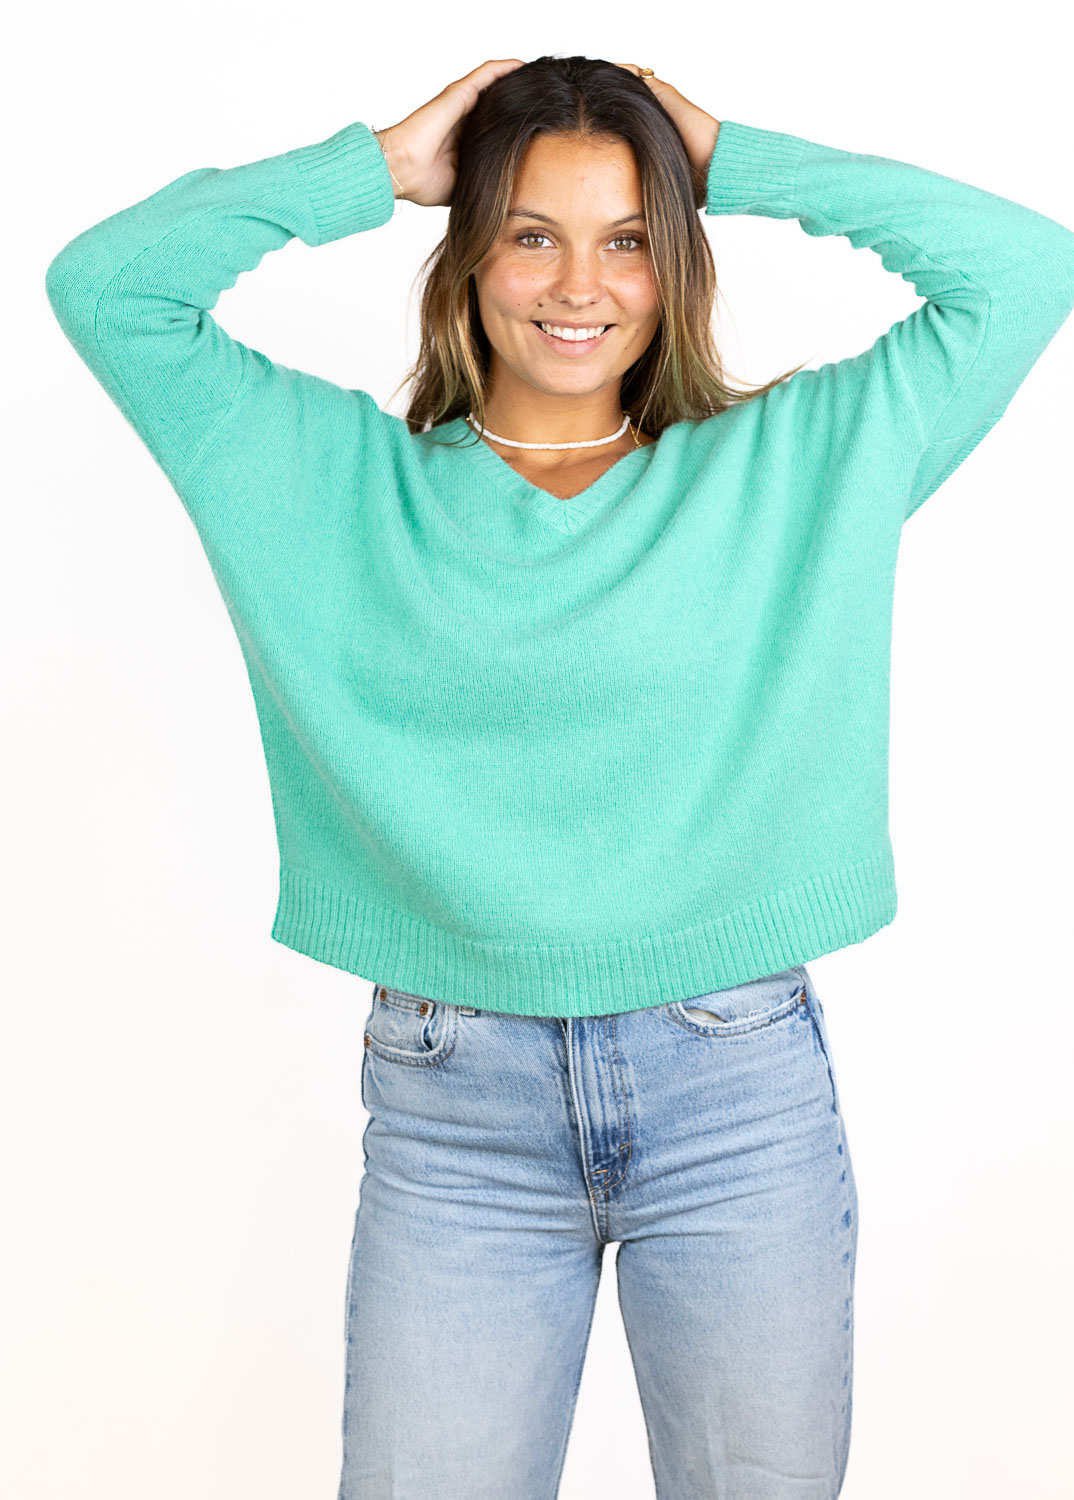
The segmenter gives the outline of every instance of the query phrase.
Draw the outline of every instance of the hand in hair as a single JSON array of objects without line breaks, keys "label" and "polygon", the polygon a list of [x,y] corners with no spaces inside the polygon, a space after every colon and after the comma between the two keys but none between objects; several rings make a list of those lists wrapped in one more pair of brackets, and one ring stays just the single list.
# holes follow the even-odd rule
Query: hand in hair
[{"label": "hand in hair", "polygon": [[[651,90],[672,119],[682,139],[699,188],[704,188],[710,162],[720,127],[720,121],[689,101],[673,86],[653,76],[645,76],[641,79]],[[642,77],[639,64],[614,64]]]},{"label": "hand in hair", "polygon": [[523,59],[488,60],[461,78],[449,84],[434,98],[388,129],[375,132],[396,183],[395,196],[425,206],[449,206],[457,175],[457,144],[461,122],[476,103],[482,90],[499,77],[523,65]]}]

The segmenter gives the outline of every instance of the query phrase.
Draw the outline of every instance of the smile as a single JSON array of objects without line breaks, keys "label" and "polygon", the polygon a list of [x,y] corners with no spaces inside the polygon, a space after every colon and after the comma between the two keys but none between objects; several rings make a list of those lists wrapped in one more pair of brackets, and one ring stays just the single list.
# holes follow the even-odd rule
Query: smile
[{"label": "smile", "polygon": [[567,357],[581,357],[604,343],[617,324],[607,325],[601,334],[580,339],[567,340],[548,333],[536,322],[531,323],[539,337],[548,345]]}]

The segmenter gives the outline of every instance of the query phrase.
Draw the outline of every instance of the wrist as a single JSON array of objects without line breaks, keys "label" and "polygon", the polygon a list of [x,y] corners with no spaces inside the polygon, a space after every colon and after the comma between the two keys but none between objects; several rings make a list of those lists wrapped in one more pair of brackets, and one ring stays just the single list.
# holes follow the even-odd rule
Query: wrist
[{"label": "wrist", "polygon": [[399,165],[398,154],[392,150],[390,129],[372,131],[377,140],[392,180],[394,197],[398,199],[406,197],[406,191],[399,179],[395,168]]}]

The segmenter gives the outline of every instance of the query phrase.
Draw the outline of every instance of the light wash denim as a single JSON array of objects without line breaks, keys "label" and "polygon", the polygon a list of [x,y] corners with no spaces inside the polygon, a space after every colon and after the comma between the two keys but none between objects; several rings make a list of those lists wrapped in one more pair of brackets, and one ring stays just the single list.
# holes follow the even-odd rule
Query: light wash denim
[{"label": "light wash denim", "polygon": [[559,1489],[606,1245],[616,1241],[617,1292],[642,1407],[658,1500],[832,1500],[841,1490],[850,1441],[857,1196],[822,1007],[804,965],[701,996],[590,1018],[529,1017],[448,1003],[376,985],[366,1026],[362,1078],[365,1162],[348,1274],[341,1500],[553,1500]]}]

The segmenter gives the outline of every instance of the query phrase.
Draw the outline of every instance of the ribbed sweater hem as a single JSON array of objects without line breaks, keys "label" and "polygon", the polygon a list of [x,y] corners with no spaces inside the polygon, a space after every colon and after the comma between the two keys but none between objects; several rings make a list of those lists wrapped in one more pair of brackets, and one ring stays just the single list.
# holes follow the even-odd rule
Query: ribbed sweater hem
[{"label": "ribbed sweater hem", "polygon": [[897,903],[892,848],[889,840],[879,853],[852,865],[818,874],[807,881],[685,930],[592,944],[492,944],[432,926],[398,911],[379,908],[295,869],[281,866],[279,899],[271,937],[295,951],[389,987],[451,1003],[504,1012],[544,1016],[584,1016],[626,1011],[698,996],[789,968],[865,939],[894,919]]}]

